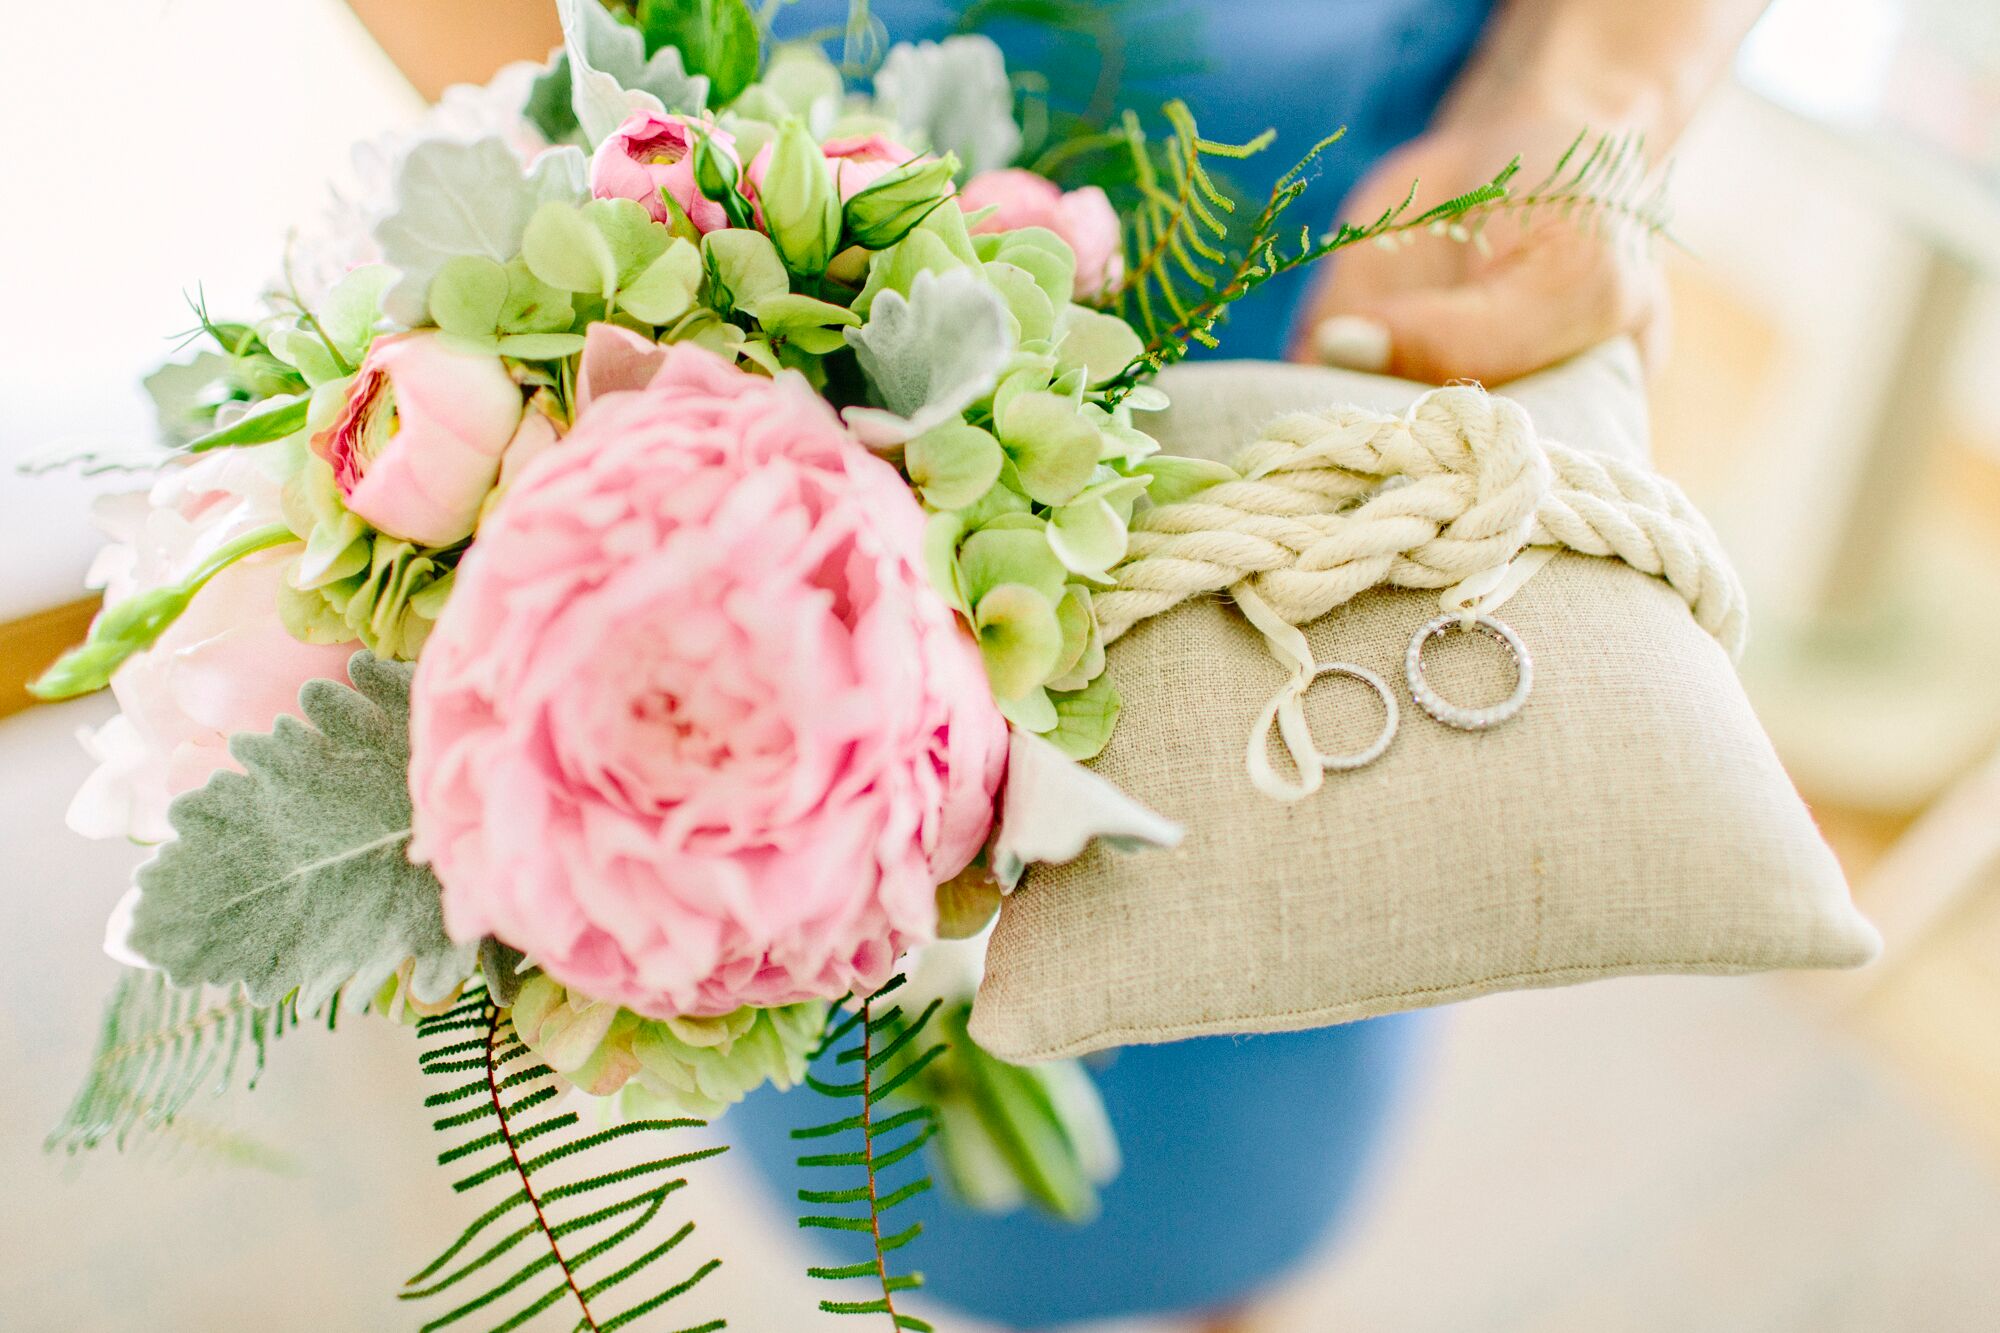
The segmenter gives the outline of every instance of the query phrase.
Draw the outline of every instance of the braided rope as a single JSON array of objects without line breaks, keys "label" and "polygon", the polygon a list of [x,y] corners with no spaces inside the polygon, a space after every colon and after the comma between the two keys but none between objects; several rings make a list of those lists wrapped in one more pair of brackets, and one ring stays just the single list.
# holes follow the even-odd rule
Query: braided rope
[{"label": "braided rope", "polygon": [[1242,452],[1235,466],[1242,479],[1214,486],[1183,502],[1155,507],[1134,517],[1128,554],[1115,573],[1117,586],[1094,596],[1104,642],[1196,595],[1243,586],[1290,624],[1302,626],[1376,585],[1445,590],[1444,601],[1461,603],[1492,585],[1526,546],[1550,546],[1616,559],[1667,582],[1688,603],[1699,624],[1735,655],[1745,634],[1745,595],[1711,528],[1678,487],[1646,468],[1538,438],[1526,411],[1512,401],[1469,386],[1449,386],[1427,392],[1400,417],[1344,405],[1280,418]]}]

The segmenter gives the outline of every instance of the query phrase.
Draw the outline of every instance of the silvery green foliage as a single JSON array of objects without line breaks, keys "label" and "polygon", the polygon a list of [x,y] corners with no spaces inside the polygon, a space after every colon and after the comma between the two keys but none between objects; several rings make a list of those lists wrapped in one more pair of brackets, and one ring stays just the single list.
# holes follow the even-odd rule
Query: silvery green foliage
[{"label": "silvery green foliage", "polygon": [[1183,834],[1182,826],[1148,809],[1095,772],[1074,761],[1047,740],[1016,728],[1010,730],[1008,779],[991,863],[1002,886],[1013,887],[1031,863],[1061,864],[1078,857],[1095,838],[1116,850],[1127,851],[1146,846],[1177,847]]},{"label": "silvery green foliage", "polygon": [[386,261],[400,274],[383,298],[383,310],[395,321],[409,328],[428,323],[427,300],[430,284],[447,261],[459,255],[477,255],[503,264],[518,254],[528,222],[542,202],[580,202],[588,198],[586,159],[575,146],[547,150],[527,169],[502,138],[488,136],[469,143],[439,139],[420,143],[402,160],[397,172],[393,208],[376,225],[373,233]]},{"label": "silvery green foliage", "polygon": [[899,43],[891,48],[874,80],[877,109],[893,117],[903,129],[925,140],[925,145],[935,154],[955,153],[969,175],[1008,166],[1021,148],[1021,134],[1014,117],[1013,96],[1001,50],[987,37],[959,34],[941,42]]},{"label": "silvery green foliage", "polygon": [[371,994],[408,959],[414,959],[409,988],[418,999],[437,1000],[466,978],[475,967],[475,946],[454,944],[444,933],[438,880],[407,857],[413,814],[408,790],[410,665],[381,661],[363,651],[349,662],[354,689],[326,679],[307,682],[299,696],[306,721],[281,716],[270,735],[239,734],[230,745],[244,772],[218,771],[205,786],[176,798],[168,813],[178,835],[138,871],[139,897],[129,941],[134,950],[180,985],[243,986],[253,1004],[271,1004],[296,992],[298,1005],[312,1013],[343,986],[360,998]]},{"label": "silvery green foliage", "polygon": [[170,448],[178,448],[211,428],[213,412],[201,413],[206,397],[224,377],[229,367],[229,359],[217,352],[203,351],[186,363],[166,362],[145,377],[142,383],[153,403],[160,443]]},{"label": "silvery green foliage", "polygon": [[645,56],[643,35],[619,21],[597,0],[559,0],[558,7],[564,31],[574,114],[589,144],[601,143],[635,109],[696,114],[708,101],[709,79],[687,74],[680,51],[670,46],[659,49],[649,61]]},{"label": "silvery green foliage", "polygon": [[957,418],[968,406],[993,390],[997,376],[1015,348],[1005,300],[974,269],[960,268],[942,274],[928,271],[916,274],[907,297],[885,288],[874,300],[865,326],[845,332],[861,366],[887,410],[910,420],[917,431]]}]

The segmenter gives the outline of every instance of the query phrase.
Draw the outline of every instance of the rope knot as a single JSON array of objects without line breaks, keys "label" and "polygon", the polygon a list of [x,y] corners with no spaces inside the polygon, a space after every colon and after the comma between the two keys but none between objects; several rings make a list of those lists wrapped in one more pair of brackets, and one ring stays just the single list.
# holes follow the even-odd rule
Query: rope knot
[{"label": "rope knot", "polygon": [[1223,482],[1183,502],[1146,509],[1134,518],[1129,554],[1116,571],[1117,586],[1096,595],[1094,606],[1107,644],[1137,622],[1201,593],[1242,586],[1288,624],[1303,625],[1378,584],[1440,590],[1445,607],[1456,610],[1500,584],[1524,546],[1542,545],[1613,557],[1669,582],[1689,603],[1701,624],[1736,652],[1743,634],[1742,591],[1706,523],[1676,487],[1643,468],[1539,439],[1527,412],[1514,402],[1462,384],[1428,391],[1399,416],[1346,405],[1280,417],[1238,456],[1238,481]]}]

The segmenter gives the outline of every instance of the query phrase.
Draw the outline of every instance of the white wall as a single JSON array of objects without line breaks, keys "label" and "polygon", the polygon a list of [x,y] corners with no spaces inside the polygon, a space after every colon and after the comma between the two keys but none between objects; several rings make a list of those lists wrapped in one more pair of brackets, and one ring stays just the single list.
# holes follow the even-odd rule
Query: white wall
[{"label": "white wall", "polygon": [[9,4],[0,56],[0,107],[12,128],[0,141],[0,251],[5,267],[0,313],[0,621],[75,597],[95,539],[82,516],[92,486],[71,476],[23,478],[12,465],[68,441],[102,444],[151,435],[150,411],[138,379],[172,352],[173,336],[192,322],[183,294],[202,287],[216,313],[243,309],[278,267],[287,230],[316,211],[351,142],[403,122],[420,108],[415,95],[339,0],[120,0],[111,4]]}]

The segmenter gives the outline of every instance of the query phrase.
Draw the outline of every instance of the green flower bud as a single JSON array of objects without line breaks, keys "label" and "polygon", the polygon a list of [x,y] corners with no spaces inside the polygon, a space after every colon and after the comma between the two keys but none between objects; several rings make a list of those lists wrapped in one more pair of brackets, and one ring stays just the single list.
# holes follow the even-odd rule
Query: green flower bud
[{"label": "green flower bud", "polygon": [[882,250],[898,242],[950,197],[953,179],[959,166],[956,159],[948,154],[942,159],[920,159],[896,168],[850,198],[845,206],[845,229],[850,242],[871,250]]},{"label": "green flower bud", "polygon": [[85,643],[66,652],[28,687],[39,698],[50,700],[72,698],[104,688],[118,668],[130,657],[149,648],[184,611],[193,595],[193,587],[172,584],[137,594],[105,610],[97,618]]},{"label": "green flower bud", "polygon": [[740,168],[732,156],[715,145],[712,135],[702,134],[696,140],[693,155],[695,180],[704,196],[722,204],[732,227],[745,228],[752,226],[749,204],[739,190]]},{"label": "green flower bud", "polygon": [[135,650],[149,646],[185,611],[193,593],[187,586],[171,585],[156,588],[134,595],[107,609],[92,628],[91,639],[94,643],[128,644]]},{"label": "green flower bud", "polygon": [[273,524],[244,533],[216,550],[202,567],[180,584],[154,588],[125,599],[98,615],[84,644],[69,651],[28,687],[31,694],[50,700],[75,697],[103,688],[126,659],[150,648],[179,617],[206,582],[234,562],[262,550],[297,541],[285,524]]},{"label": "green flower bud", "polygon": [[131,655],[132,650],[120,644],[92,642],[70,649],[28,686],[29,692],[38,698],[51,701],[73,698],[104,688],[117,668]]},{"label": "green flower bud", "polygon": [[758,193],[767,232],[791,271],[808,276],[822,275],[839,244],[842,224],[842,206],[821,147],[799,119],[788,118],[775,141]]}]

